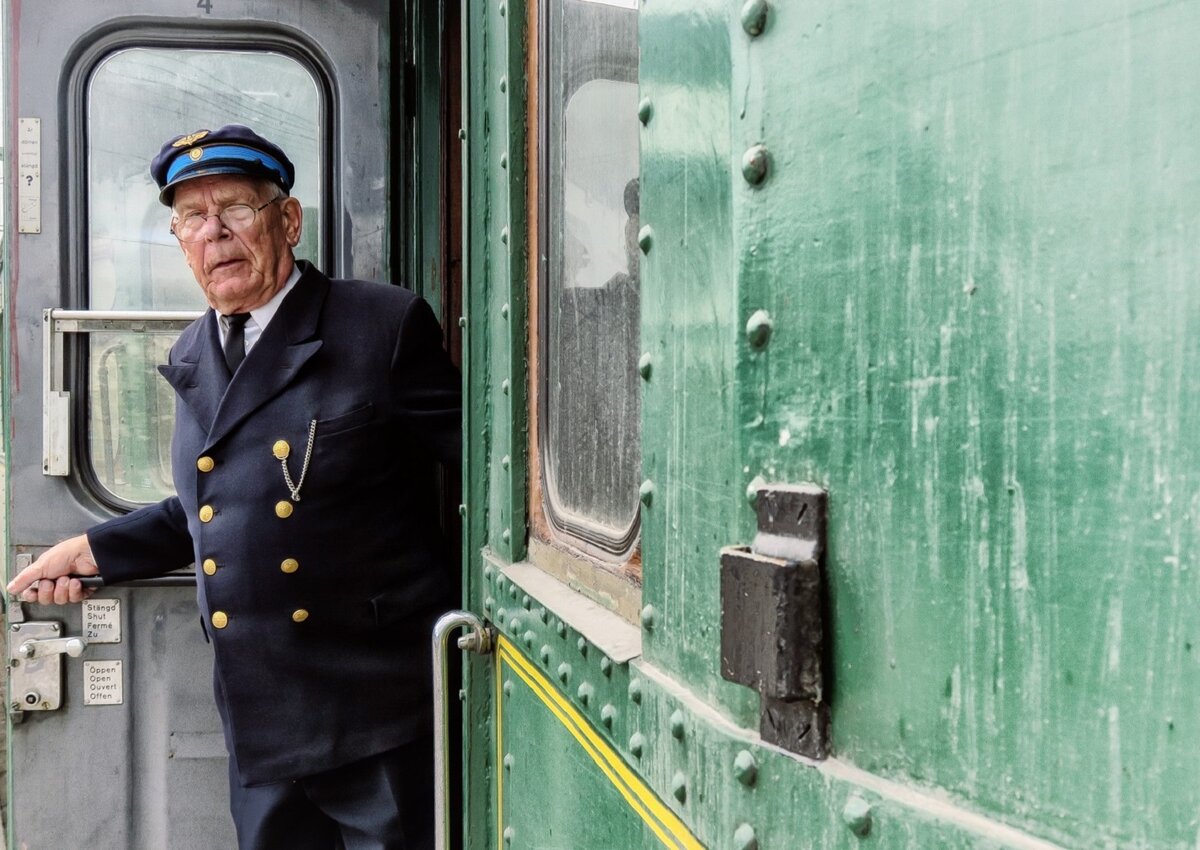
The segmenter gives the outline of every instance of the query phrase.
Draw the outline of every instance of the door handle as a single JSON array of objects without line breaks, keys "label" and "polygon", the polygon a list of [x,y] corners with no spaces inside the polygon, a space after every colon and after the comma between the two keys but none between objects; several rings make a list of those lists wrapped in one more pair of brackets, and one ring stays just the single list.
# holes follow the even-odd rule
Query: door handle
[{"label": "door handle", "polygon": [[460,628],[469,628],[469,632],[457,640],[458,649],[482,655],[491,653],[493,644],[493,633],[477,615],[464,611],[453,611],[442,615],[434,625],[432,648],[434,671],[433,693],[434,697],[434,735],[435,757],[434,763],[435,801],[435,850],[444,850],[448,847],[451,826],[449,822],[449,776],[447,768],[448,750],[447,646],[451,633]]},{"label": "door handle", "polygon": [[80,637],[67,637],[65,638],[41,639],[31,639],[21,642],[16,649],[16,655],[23,659],[41,658],[53,655],[65,654],[71,657],[79,657],[87,647],[87,641]]}]

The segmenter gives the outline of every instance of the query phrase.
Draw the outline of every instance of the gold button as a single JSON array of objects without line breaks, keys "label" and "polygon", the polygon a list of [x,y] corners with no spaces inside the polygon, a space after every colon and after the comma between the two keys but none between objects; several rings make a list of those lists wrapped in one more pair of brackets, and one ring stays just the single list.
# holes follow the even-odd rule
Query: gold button
[{"label": "gold button", "polygon": [[287,518],[291,516],[293,512],[293,505],[287,501],[279,501],[275,507],[275,513],[280,518]]},{"label": "gold button", "polygon": [[226,613],[222,611],[215,611],[212,615],[211,621],[215,629],[222,629],[226,627],[228,623],[228,617]]},{"label": "gold button", "polygon": [[290,447],[288,442],[284,440],[280,440],[275,442],[272,448],[273,455],[278,459],[286,459],[289,455],[290,451]]},{"label": "gold button", "polygon": [[309,612],[304,609],[298,609],[292,613],[292,618],[294,622],[299,623],[304,622],[309,616]]},{"label": "gold button", "polygon": [[199,471],[204,473],[211,472],[215,466],[215,462],[213,458],[208,456],[201,456],[197,461],[197,467]]},{"label": "gold button", "polygon": [[217,570],[217,564],[214,559],[204,559],[202,566],[204,573],[210,576],[214,575]]},{"label": "gold button", "polygon": [[282,572],[289,574],[296,572],[299,567],[298,561],[290,558],[284,560],[281,564],[280,568]]},{"label": "gold button", "polygon": [[210,505],[202,505],[199,510],[199,517],[201,521],[207,523],[213,518],[215,511]]}]

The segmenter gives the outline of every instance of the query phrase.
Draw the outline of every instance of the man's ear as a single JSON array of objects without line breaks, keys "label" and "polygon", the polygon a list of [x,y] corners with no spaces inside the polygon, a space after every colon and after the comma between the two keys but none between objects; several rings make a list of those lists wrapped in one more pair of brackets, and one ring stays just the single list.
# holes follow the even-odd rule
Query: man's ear
[{"label": "man's ear", "polygon": [[285,234],[289,245],[294,248],[298,245],[302,229],[303,211],[302,206],[296,198],[290,196],[283,199],[280,203],[281,210],[283,217]]}]

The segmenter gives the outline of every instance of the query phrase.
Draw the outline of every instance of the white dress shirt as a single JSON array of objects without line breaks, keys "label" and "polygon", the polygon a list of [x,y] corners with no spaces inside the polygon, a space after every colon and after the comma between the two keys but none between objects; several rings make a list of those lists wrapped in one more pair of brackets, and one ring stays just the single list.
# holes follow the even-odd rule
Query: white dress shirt
[{"label": "white dress shirt", "polygon": [[[294,264],[292,270],[283,286],[268,302],[250,311],[250,316],[244,327],[244,343],[247,356],[277,311],[283,300],[300,278],[300,269]],[[220,342],[223,348],[228,329],[228,318],[222,314],[218,314],[218,327]]]}]

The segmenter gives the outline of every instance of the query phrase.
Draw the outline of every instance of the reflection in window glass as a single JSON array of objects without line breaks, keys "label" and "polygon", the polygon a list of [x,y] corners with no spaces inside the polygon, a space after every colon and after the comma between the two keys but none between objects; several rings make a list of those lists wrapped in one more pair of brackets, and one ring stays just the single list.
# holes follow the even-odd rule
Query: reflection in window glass
[{"label": "reflection in window glass", "polygon": [[572,533],[617,553],[629,543],[636,524],[640,467],[640,391],[636,367],[639,348],[638,206],[637,11],[622,4],[559,0],[550,6],[549,33],[548,175],[547,318],[545,350],[545,475],[552,516]]},{"label": "reflection in window glass", "polygon": [[[296,60],[278,53],[136,48],[115,52],[98,65],[90,80],[86,108],[88,229],[88,308],[95,310],[201,310],[207,305],[169,230],[170,212],[160,204],[148,167],[162,143],[173,136],[233,123],[245,124],[281,145],[296,165],[297,183],[292,192],[305,207],[304,234],[296,255],[322,263],[316,248],[320,231],[320,94],[312,74]],[[102,487],[129,502],[151,502],[171,493],[169,453],[173,403],[170,389],[153,368],[165,362],[171,337],[131,334],[90,337],[89,436],[92,466]]]}]

